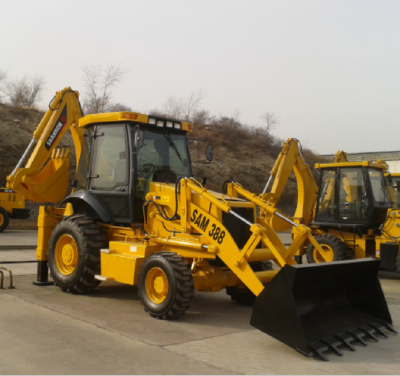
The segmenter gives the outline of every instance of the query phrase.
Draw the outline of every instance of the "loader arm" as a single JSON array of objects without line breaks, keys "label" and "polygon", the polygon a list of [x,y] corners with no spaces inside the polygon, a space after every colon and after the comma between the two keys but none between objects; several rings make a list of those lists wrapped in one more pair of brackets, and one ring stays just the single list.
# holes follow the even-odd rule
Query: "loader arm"
[{"label": "loader arm", "polygon": [[[179,229],[181,234],[189,234],[193,231],[201,236],[201,242],[209,252],[217,254],[240,280],[257,296],[263,291],[263,283],[269,282],[275,275],[276,271],[253,272],[249,262],[272,260],[281,268],[287,265],[295,265],[294,256],[304,245],[306,241],[313,243],[323,255],[324,251],[314,239],[309,228],[303,225],[295,223],[271,207],[255,194],[245,189],[238,183],[232,182],[228,184],[228,194],[234,196],[241,195],[247,200],[276,216],[291,226],[295,226],[297,230],[291,245],[286,249],[275,230],[267,223],[257,216],[254,221],[249,221],[234,211],[229,201],[217,196],[203,187],[192,178],[181,178],[180,183],[180,198],[177,206],[182,214],[179,220],[175,218],[174,224],[168,225]],[[152,197],[157,197],[161,194],[166,195],[165,187],[153,185],[153,191],[149,192],[146,197],[150,205],[148,212],[148,223],[144,226],[147,234],[155,234],[161,226],[165,226],[162,213],[166,211],[158,209],[160,205],[171,210],[175,205],[174,199],[175,191],[171,191],[171,197],[157,204],[152,201]],[[200,207],[193,199],[193,194],[200,196],[203,201],[203,207],[216,207],[223,212],[233,216],[242,221],[244,226],[249,226],[250,236],[241,250],[233,239],[232,235],[221,220],[220,215],[213,215]],[[165,242],[158,236],[152,236],[152,242]]]},{"label": "loader arm", "polygon": [[[270,192],[266,194],[266,188],[260,197],[274,209],[280,198],[292,171],[295,173],[298,190],[298,197],[296,210],[292,219],[295,223],[307,225],[311,222],[318,194],[318,187],[314,179],[310,169],[306,163],[299,147],[299,140],[291,138],[285,142],[281,152],[279,155],[271,172],[269,182],[274,178],[274,181]],[[284,221],[279,217],[274,214],[280,211],[274,210],[272,215],[266,211],[262,211],[261,217],[269,222],[275,231],[283,231],[287,229],[291,226],[288,222]]]},{"label": "loader arm", "polygon": [[[67,192],[69,180],[69,149],[55,149],[69,128],[71,132],[75,148],[77,164],[79,160],[84,140],[84,128],[78,128],[78,121],[83,115],[79,101],[79,93],[68,87],[63,90],[57,92],[43,118],[34,133],[31,142],[14,170],[7,178],[7,187],[19,193],[31,201],[38,202],[48,202],[55,203],[61,200]],[[30,150],[35,147],[25,166],[21,167]]]}]

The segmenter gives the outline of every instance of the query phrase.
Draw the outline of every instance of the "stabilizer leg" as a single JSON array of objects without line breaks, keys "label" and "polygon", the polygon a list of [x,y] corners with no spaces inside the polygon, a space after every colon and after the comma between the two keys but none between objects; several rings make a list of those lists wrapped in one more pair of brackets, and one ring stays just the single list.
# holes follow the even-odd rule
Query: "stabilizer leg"
[{"label": "stabilizer leg", "polygon": [[54,281],[48,281],[48,268],[47,261],[38,261],[37,270],[37,280],[32,282],[34,285],[39,286],[45,286],[54,285]]}]

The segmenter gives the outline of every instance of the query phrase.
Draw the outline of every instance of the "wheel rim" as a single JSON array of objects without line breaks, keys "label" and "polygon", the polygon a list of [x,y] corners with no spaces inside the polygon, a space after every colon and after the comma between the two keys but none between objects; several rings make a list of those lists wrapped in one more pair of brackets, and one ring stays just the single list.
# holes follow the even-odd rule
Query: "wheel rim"
[{"label": "wheel rim", "polygon": [[147,296],[153,303],[160,304],[165,300],[168,293],[168,279],[166,275],[160,268],[155,267],[150,269],[146,276],[145,284],[145,288]]},{"label": "wheel rim", "polygon": [[[328,262],[330,262],[334,261],[334,252],[332,248],[328,245],[324,244],[320,244],[321,248],[327,253],[328,257]],[[321,263],[326,262],[322,255],[318,252],[318,251],[314,246],[313,257],[316,263]]]},{"label": "wheel rim", "polygon": [[73,273],[76,268],[77,263],[78,259],[78,249],[76,243],[74,239],[71,235],[63,234],[57,241],[55,248],[55,259],[56,265],[59,271],[64,275],[69,275]]},{"label": "wheel rim", "polygon": [[4,217],[0,212],[0,226],[2,226],[4,222]]}]

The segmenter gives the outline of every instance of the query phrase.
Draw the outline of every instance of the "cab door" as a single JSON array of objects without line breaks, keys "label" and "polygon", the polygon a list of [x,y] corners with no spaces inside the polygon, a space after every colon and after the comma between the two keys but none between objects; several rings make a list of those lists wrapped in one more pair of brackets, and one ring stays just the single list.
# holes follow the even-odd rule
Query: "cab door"
[{"label": "cab door", "polygon": [[125,124],[117,123],[116,124],[96,125],[93,136],[94,140],[91,162],[91,169],[88,175],[89,181],[89,192],[97,198],[105,207],[113,218],[113,222],[122,223],[129,223],[130,214],[129,179],[129,146],[127,134],[127,127]]}]

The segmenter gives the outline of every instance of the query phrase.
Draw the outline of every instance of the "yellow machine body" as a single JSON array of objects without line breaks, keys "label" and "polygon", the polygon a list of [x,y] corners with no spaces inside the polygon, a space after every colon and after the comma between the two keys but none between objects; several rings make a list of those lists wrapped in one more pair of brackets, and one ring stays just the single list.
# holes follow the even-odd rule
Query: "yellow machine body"
[{"label": "yellow machine body", "polygon": [[[307,244],[312,244],[326,260],[330,256],[318,243],[307,225],[312,217],[317,188],[310,171],[298,151],[293,152],[289,141],[287,153],[281,157],[281,161],[295,166],[295,172],[299,187],[299,205],[293,218],[289,218],[276,209],[275,205],[279,198],[281,183],[274,184],[274,194],[257,195],[245,189],[237,182],[228,182],[226,194],[209,191],[192,177],[184,175],[179,178],[162,177],[150,180],[143,177],[152,169],[157,172],[156,163],[147,163],[135,171],[143,145],[149,148],[152,141],[157,151],[156,138],[144,138],[143,133],[151,128],[168,151],[185,167],[184,161],[171,135],[178,134],[186,143],[181,153],[188,151],[186,135],[193,128],[192,124],[130,112],[123,112],[83,116],[78,99],[79,93],[67,88],[57,93],[19,164],[7,179],[8,187],[36,202],[57,202],[65,197],[68,186],[68,150],[56,150],[57,144],[67,130],[71,131],[75,147],[77,163],[77,179],[74,183],[74,192],[63,201],[64,207],[41,206],[38,219],[38,243],[36,256],[38,261],[38,285],[47,284],[48,262],[54,280],[64,292],[84,293],[97,286],[102,281],[113,281],[138,286],[139,298],[152,317],[171,319],[184,314],[192,301],[194,290],[212,292],[226,288],[233,301],[254,302],[256,296],[259,307],[253,312],[252,325],[293,347],[307,356],[318,355],[323,357],[318,343],[332,337],[331,331],[324,330],[320,338],[310,341],[303,307],[321,299],[317,290],[314,296],[297,295],[297,281],[302,285],[307,279],[307,268],[298,268],[295,259]],[[103,163],[104,153],[96,156],[96,150],[105,151],[101,139],[105,134],[101,129],[112,129],[123,125],[129,152],[118,149],[116,166],[124,162],[135,194],[139,192],[142,204],[133,208],[142,210],[144,220],[118,223],[111,217],[101,204],[101,200],[90,196],[89,179],[108,182],[118,175],[118,171],[93,173],[92,168],[97,161]],[[342,265],[329,267],[325,273],[327,289],[336,296],[337,292],[331,291],[338,274],[348,275],[350,283],[357,265],[353,263],[342,270]],[[391,331],[391,319],[378,282],[371,285],[371,294],[366,294],[367,300],[378,300],[382,306],[380,320]],[[293,242],[286,248],[276,232],[293,226]],[[279,309],[293,314],[276,317],[274,306],[267,302],[281,295],[278,305],[284,305]],[[289,176],[291,169],[284,168],[277,162],[275,172],[281,182]],[[355,324],[342,316],[340,330],[349,330]],[[115,185],[112,192],[130,197],[125,186]],[[20,167],[33,144],[37,144],[25,167]],[[90,159],[86,137],[96,142]],[[319,307],[318,303],[308,307],[318,315],[327,305]],[[367,274],[374,273],[375,263],[365,263]],[[277,285],[275,292],[265,291],[269,283]],[[369,320],[378,320],[367,308]],[[340,294],[346,293],[347,289],[337,285]],[[261,317],[272,312],[272,317],[266,320]],[[113,144],[107,151],[114,152],[117,147]],[[303,330],[298,324],[303,319],[305,325]],[[258,206],[261,212],[260,217],[255,213]],[[167,173],[172,164],[164,166]],[[299,318],[293,323],[293,315]],[[293,333],[285,334],[293,327]]]},{"label": "yellow machine body", "polygon": [[10,215],[12,215],[14,209],[25,209],[25,197],[11,190],[4,188],[0,188],[0,206],[4,208]]}]

